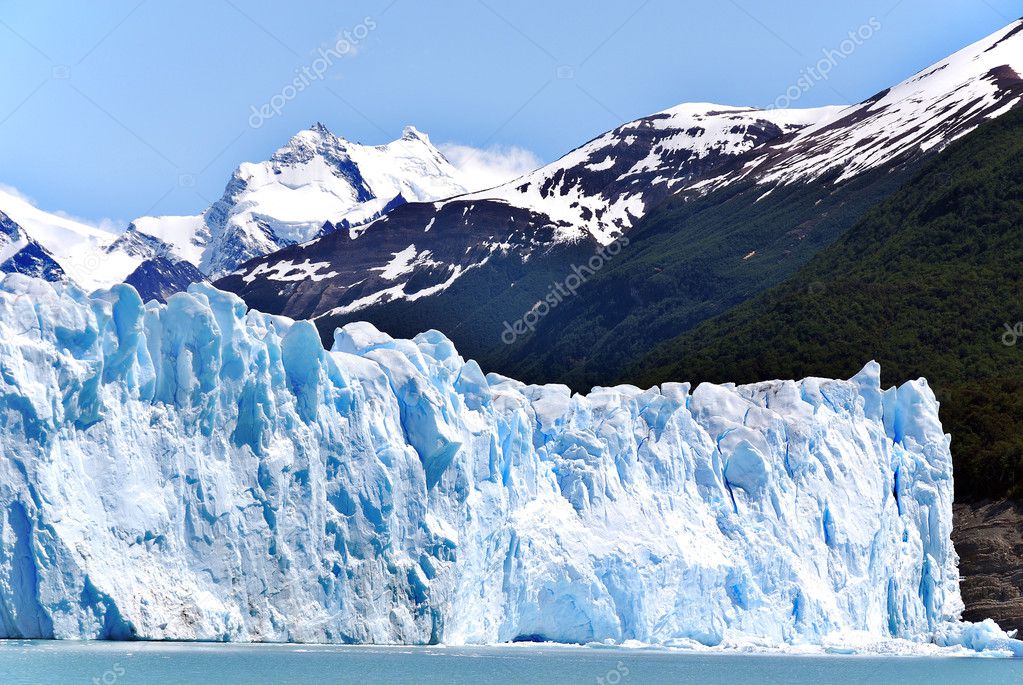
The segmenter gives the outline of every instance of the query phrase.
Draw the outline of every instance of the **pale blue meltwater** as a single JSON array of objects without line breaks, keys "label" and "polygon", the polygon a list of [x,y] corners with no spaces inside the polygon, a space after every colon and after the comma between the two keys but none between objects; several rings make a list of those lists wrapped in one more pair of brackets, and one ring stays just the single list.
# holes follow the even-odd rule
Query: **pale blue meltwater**
[{"label": "pale blue meltwater", "polygon": [[395,684],[450,685],[465,684],[540,685],[585,684],[622,685],[696,683],[703,685],[747,683],[823,684],[855,685],[861,683],[909,685],[1023,683],[1023,660],[992,658],[952,658],[829,656],[825,657],[712,654],[634,650],[518,646],[491,648],[455,648],[351,647],[130,643],[85,643],[12,641],[0,643],[0,682],[4,685],[62,685],[99,683],[103,685],[220,685]]}]

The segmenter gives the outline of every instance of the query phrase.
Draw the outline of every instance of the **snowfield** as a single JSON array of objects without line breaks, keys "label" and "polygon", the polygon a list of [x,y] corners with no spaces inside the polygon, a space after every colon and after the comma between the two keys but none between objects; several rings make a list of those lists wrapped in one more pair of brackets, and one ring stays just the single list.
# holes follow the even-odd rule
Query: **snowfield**
[{"label": "snowfield", "polygon": [[338,330],[332,352],[323,350],[314,325],[248,311],[240,299],[204,285],[147,306],[123,284],[89,297],[75,287],[10,275],[0,285],[0,637],[200,639],[204,640],[480,644],[527,638],[562,642],[677,645],[860,646],[886,640],[932,650],[938,645],[1015,652],[1018,644],[992,625],[961,625],[957,559],[951,543],[952,463],[933,394],[923,379],[882,391],[876,363],[849,381],[814,379],[743,386],[669,384],[646,391],[631,387],[599,388],[582,397],[558,386],[534,387],[483,372],[436,331],[397,341],[362,323]]}]

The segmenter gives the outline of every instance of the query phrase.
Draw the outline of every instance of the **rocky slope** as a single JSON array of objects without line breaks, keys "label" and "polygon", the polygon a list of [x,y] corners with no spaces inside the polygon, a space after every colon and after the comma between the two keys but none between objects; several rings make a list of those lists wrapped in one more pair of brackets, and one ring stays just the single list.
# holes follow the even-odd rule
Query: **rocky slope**
[{"label": "rocky slope", "polygon": [[59,281],[66,280],[66,274],[48,251],[26,233],[23,228],[4,213],[0,212],[0,271],[7,273],[18,273],[51,281]]},{"label": "rocky slope", "polygon": [[1016,500],[1003,500],[995,502],[954,505],[953,539],[960,558],[960,567],[962,594],[967,608],[963,615],[966,620],[977,621],[992,618],[1007,630],[1023,630],[1023,503]]},{"label": "rocky slope", "polygon": [[769,111],[690,103],[624,125],[593,140],[550,165],[500,187],[436,203],[407,205],[356,231],[334,231],[320,240],[286,249],[247,264],[236,273],[220,281],[220,286],[239,293],[254,305],[272,311],[287,311],[291,316],[320,317],[328,329],[337,317],[357,318],[387,303],[441,298],[446,290],[470,273],[487,269],[490,262],[512,259],[525,263],[553,252],[574,252],[580,245],[591,251],[622,237],[647,210],[678,189],[729,167],[744,153],[833,114],[836,108],[795,111]]}]

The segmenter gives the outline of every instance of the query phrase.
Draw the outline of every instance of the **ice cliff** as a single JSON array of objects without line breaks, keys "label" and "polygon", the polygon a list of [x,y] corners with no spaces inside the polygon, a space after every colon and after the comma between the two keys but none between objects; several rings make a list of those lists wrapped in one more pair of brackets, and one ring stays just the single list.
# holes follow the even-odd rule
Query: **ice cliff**
[{"label": "ice cliff", "polygon": [[952,485],[950,452],[933,394],[922,379],[882,392],[876,363],[849,381],[810,379],[739,387],[673,384],[645,391],[633,387],[597,388],[584,398],[559,386],[533,387],[484,372],[436,331],[397,341],[362,323],[338,330],[332,351],[324,351],[314,325],[248,311],[240,299],[203,285],[148,306],[126,285],[89,297],[74,287],[12,275],[0,282],[0,637],[125,638],[420,643],[480,643],[527,639],[718,644],[733,634],[785,643],[819,643],[830,635],[857,631],[924,641],[949,640],[961,608],[956,555],[950,541]]}]

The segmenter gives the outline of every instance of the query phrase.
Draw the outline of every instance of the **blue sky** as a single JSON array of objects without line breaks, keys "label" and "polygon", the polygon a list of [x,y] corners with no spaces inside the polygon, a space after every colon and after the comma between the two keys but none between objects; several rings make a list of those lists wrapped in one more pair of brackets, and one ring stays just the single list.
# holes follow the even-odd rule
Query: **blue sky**
[{"label": "blue sky", "polygon": [[796,102],[795,107],[860,101],[1023,15],[1023,0],[860,0],[854,3],[799,0],[564,0],[451,0],[427,3],[414,0],[291,1],[252,0],[96,1],[69,11],[69,3],[44,0],[0,0],[0,60],[4,74],[0,98],[0,183],[18,188],[43,207],[90,219],[126,220],[142,214],[196,213],[218,197],[238,162],[263,160],[295,132],[319,120],[344,137],[364,143],[384,143],[399,136],[404,125],[415,124],[437,142],[496,149],[495,164],[507,161],[508,153],[549,161],[619,123],[690,100],[769,106],[828,50],[839,49],[848,34],[875,19],[882,27]]}]

